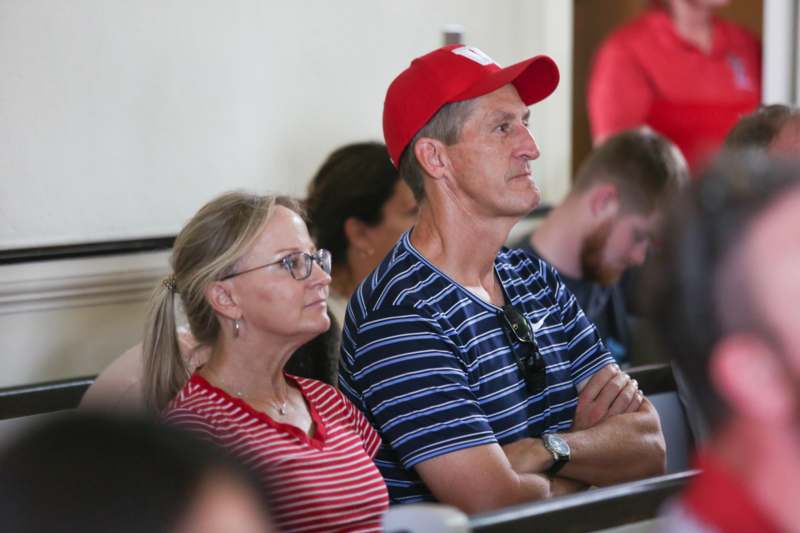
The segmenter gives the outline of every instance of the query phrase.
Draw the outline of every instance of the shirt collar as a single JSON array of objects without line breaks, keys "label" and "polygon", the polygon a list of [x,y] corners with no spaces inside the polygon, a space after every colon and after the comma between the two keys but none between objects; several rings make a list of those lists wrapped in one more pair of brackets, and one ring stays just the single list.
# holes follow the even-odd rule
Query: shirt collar
[{"label": "shirt collar", "polygon": [[698,457],[696,466],[702,470],[701,474],[690,483],[682,498],[683,505],[701,522],[712,527],[716,530],[733,533],[741,533],[757,531],[763,533],[779,533],[780,531],[756,504],[740,480],[717,459],[707,453]]}]

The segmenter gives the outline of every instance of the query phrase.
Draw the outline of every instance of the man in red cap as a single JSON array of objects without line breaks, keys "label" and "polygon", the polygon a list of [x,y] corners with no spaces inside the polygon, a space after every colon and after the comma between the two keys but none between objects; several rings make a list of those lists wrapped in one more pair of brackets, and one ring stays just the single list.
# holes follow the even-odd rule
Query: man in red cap
[{"label": "man in red cap", "polygon": [[559,82],[558,70],[552,59],[540,55],[503,69],[477,48],[456,45],[443,47],[414,60],[391,84],[384,104],[384,134],[391,158],[419,200],[419,219],[354,293],[348,308],[342,340],[341,387],[381,433],[384,445],[376,458],[394,502],[442,501],[472,513],[577,490],[588,485],[603,485],[659,473],[664,470],[664,444],[657,413],[626,374],[619,371],[590,323],[552,268],[520,251],[502,248],[512,226],[539,203],[539,191],[532,178],[530,163],[540,152],[528,128],[529,106],[550,95]]}]

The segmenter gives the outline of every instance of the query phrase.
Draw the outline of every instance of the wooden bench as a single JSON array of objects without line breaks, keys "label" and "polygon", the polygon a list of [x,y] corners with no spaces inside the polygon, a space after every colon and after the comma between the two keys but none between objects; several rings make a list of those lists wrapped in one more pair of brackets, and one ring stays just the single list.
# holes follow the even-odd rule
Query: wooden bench
[{"label": "wooden bench", "polygon": [[10,387],[0,388],[0,420],[23,417],[76,408],[85,392],[94,380],[96,376],[83,376],[74,378]]},{"label": "wooden bench", "polygon": [[678,494],[690,479],[697,475],[698,471],[686,471],[602,488],[594,489],[584,492],[506,508],[499,511],[477,514],[470,517],[471,531],[475,533],[508,533],[517,531],[575,533],[587,532],[632,524],[655,519],[666,500]]}]

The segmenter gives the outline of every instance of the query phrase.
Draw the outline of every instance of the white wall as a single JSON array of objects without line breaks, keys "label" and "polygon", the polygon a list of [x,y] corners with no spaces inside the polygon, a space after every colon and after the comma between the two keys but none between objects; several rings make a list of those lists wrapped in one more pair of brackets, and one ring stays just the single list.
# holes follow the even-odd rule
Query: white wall
[{"label": "white wall", "polygon": [[0,0],[0,231],[0,248],[105,240],[174,233],[202,202],[221,190],[240,187],[301,195],[310,176],[330,150],[349,141],[381,138],[380,120],[383,96],[390,81],[414,57],[441,45],[441,29],[450,22],[463,24],[467,39],[505,65],[546,50],[556,56],[565,79],[553,100],[534,108],[534,130],[543,146],[543,160],[535,167],[547,198],[560,196],[569,162],[569,98],[571,2],[540,0],[406,0],[399,2],[368,0],[300,0],[289,2],[247,0]]},{"label": "white wall", "polygon": [[797,63],[800,38],[798,31],[800,12],[798,0],[766,0],[764,5],[763,36],[763,57],[764,61],[763,76],[763,95],[762,99],[765,104],[781,103],[798,105],[798,85],[800,85],[800,70]]},{"label": "white wall", "polygon": [[125,349],[137,343],[142,336],[148,299],[153,289],[167,271],[167,251],[100,258],[68,260],[0,266],[0,334],[3,340],[0,355],[0,387],[97,373]]},{"label": "white wall", "polygon": [[[555,95],[533,108],[532,127],[544,154],[533,166],[546,200],[556,201],[566,189],[570,155],[571,2],[551,0],[297,0],[289,3],[255,0],[0,0],[0,248],[92,241],[174,233],[201,204],[219,191],[237,187],[302,194],[309,178],[329,151],[346,142],[381,137],[381,105],[388,83],[411,59],[440,45],[442,27],[455,22],[464,26],[467,43],[480,47],[504,65],[544,52],[553,55],[561,68],[562,82]],[[141,337],[147,295],[167,269],[164,253],[0,267],[1,386],[94,373]]]}]

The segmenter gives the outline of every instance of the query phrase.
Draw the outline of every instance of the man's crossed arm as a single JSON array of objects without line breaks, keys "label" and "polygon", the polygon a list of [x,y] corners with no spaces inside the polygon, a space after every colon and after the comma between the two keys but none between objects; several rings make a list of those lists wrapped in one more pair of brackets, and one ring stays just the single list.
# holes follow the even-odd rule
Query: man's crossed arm
[{"label": "man's crossed arm", "polygon": [[559,434],[571,446],[570,460],[559,473],[559,477],[549,478],[544,474],[553,463],[553,457],[539,438],[527,438],[502,446],[497,444],[477,446],[443,455],[418,464],[415,468],[424,482],[439,501],[453,505],[468,513],[485,511],[527,501],[573,492],[589,485],[606,485],[664,473],[665,466],[665,446],[658,416],[653,406],[638,390],[636,383],[614,365],[608,365],[577,386],[580,394],[571,432]]}]

